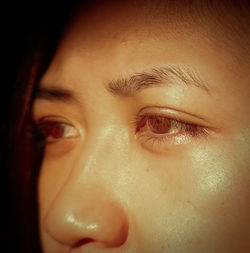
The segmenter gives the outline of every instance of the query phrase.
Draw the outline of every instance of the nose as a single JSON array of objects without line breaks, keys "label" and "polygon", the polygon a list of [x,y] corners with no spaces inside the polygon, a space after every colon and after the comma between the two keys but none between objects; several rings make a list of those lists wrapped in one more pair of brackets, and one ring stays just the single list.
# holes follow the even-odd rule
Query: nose
[{"label": "nose", "polygon": [[103,247],[108,248],[121,246],[126,241],[128,233],[128,221],[125,213],[117,201],[115,201],[99,187],[90,186],[90,187],[85,186],[80,188],[76,185],[69,184],[60,192],[51,206],[46,217],[46,229],[48,234],[55,240],[60,243],[71,247],[72,248],[82,246],[86,244],[98,245],[98,247]]},{"label": "nose", "polygon": [[[47,207],[47,210],[43,210],[41,215],[43,230],[45,229],[48,236],[52,238],[57,242],[71,248],[91,249],[95,250],[99,249],[106,249],[120,247],[127,241],[129,226],[128,212],[125,207],[123,190],[125,189],[123,184],[120,184],[127,167],[120,163],[121,158],[128,159],[128,145],[126,141],[120,141],[113,137],[112,142],[110,136],[114,136],[113,132],[117,130],[103,127],[100,135],[90,135],[88,142],[86,142],[83,148],[79,147],[79,153],[76,152],[73,161],[64,166],[66,172],[62,172],[65,177],[61,186],[56,186],[56,192],[53,192],[53,197]],[[124,134],[124,140],[129,138]],[[116,138],[121,139],[121,135]],[[42,184],[42,180],[40,177],[40,183]],[[41,191],[42,185],[39,186]],[[93,133],[97,133],[96,129]]]}]

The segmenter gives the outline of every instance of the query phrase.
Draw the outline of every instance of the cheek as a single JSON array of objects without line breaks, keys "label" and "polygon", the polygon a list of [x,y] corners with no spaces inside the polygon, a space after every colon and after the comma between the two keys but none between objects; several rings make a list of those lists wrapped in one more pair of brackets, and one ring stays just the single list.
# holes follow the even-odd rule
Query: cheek
[{"label": "cheek", "polygon": [[[137,252],[145,252],[145,247],[151,252],[199,252],[247,252],[248,237],[250,233],[250,214],[249,166],[248,145],[242,145],[238,143],[228,143],[223,142],[206,145],[197,145],[186,147],[171,151],[164,157],[160,156],[152,158],[148,153],[140,158],[141,152],[137,155],[132,166],[128,165],[130,169],[119,186],[118,192],[123,193],[122,197],[127,204],[131,223],[131,237],[135,238],[137,247],[143,247]],[[62,158],[45,159],[42,168],[39,181],[39,191],[40,219],[42,219],[53,202],[77,160],[78,155],[73,152],[68,154]]]},{"label": "cheek", "polygon": [[213,143],[209,146],[197,149],[190,153],[190,165],[194,178],[194,183],[192,187],[193,205],[206,225],[205,234],[206,240],[219,247],[227,247],[229,252],[237,252],[237,247],[250,247],[249,243],[250,223],[250,190],[249,186],[250,180],[250,159],[247,151],[249,146],[244,142],[239,142],[230,140],[230,142]]},{"label": "cheek", "polygon": [[173,154],[167,154],[165,160],[156,159],[150,163],[149,177],[145,179],[149,184],[142,186],[137,185],[137,190],[144,193],[147,197],[147,200],[138,198],[136,201],[137,205],[138,213],[144,213],[143,217],[139,216],[136,219],[141,223],[140,228],[149,239],[152,231],[155,236],[151,241],[151,245],[160,245],[167,250],[175,249],[175,252],[240,252],[239,249],[245,250],[250,248],[249,242],[250,226],[250,169],[250,162],[246,146],[235,143],[228,143],[222,142],[203,146],[195,145],[188,150],[190,151],[183,150],[178,152],[178,158]]},{"label": "cheek", "polygon": [[61,150],[65,148],[60,147],[55,150],[55,149],[51,147],[51,150],[45,152],[45,156],[42,164],[40,173],[39,178],[38,186],[39,200],[38,198],[39,203],[40,217],[41,221],[43,221],[46,214],[55,199],[63,185],[67,179],[71,170],[74,165],[76,159],[76,155],[74,151],[69,152],[65,155],[58,155]]},{"label": "cheek", "polygon": [[195,179],[193,190],[201,201],[202,199],[209,203],[211,201],[221,205],[230,204],[232,205],[230,209],[234,210],[233,206],[238,202],[243,202],[249,199],[250,191],[249,193],[250,165],[250,159],[245,145],[238,145],[238,143],[229,143],[224,142],[196,149],[190,153],[190,166]]}]

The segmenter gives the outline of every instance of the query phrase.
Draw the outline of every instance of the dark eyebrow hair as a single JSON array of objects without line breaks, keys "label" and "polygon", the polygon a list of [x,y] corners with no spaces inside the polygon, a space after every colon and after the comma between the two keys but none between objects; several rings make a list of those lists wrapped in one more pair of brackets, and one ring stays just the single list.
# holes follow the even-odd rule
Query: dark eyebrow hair
[{"label": "dark eyebrow hair", "polygon": [[[168,86],[179,85],[192,86],[197,87],[207,92],[210,92],[206,84],[195,72],[183,67],[174,65],[171,65],[166,67],[156,67],[147,72],[136,73],[127,78],[123,78],[114,80],[109,82],[105,86],[108,92],[114,95],[122,96],[124,97],[128,96],[132,96],[144,89],[151,87],[157,87],[166,85]],[[74,91],[73,91],[52,85],[47,87],[43,87],[43,84],[40,84],[38,89],[35,92],[35,99],[42,99],[52,101],[59,101],[67,103],[71,102],[80,104],[80,98],[78,98]]]},{"label": "dark eyebrow hair", "polygon": [[68,103],[68,102],[79,103],[79,100],[72,91],[58,87],[54,86],[49,86],[51,87],[39,87],[35,92],[35,96],[34,94],[35,99],[42,99],[50,101],[59,101],[63,102]]},{"label": "dark eyebrow hair", "polygon": [[209,90],[205,81],[202,80],[195,71],[191,71],[190,69],[177,65],[170,65],[165,67],[157,67],[153,68],[147,72],[137,73],[127,78],[123,78],[111,81],[107,83],[106,88],[111,94],[122,96],[131,96],[140,91],[147,88],[152,87],[156,87],[165,85],[170,86],[177,85],[194,86],[204,90],[204,91],[208,92]]}]

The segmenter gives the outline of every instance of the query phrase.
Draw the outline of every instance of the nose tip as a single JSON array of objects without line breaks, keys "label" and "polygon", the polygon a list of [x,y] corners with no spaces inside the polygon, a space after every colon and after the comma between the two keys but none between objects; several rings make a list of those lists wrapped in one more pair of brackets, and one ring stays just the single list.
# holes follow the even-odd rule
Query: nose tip
[{"label": "nose tip", "polygon": [[97,193],[93,195],[93,193],[80,196],[82,197],[60,195],[62,196],[56,199],[50,208],[46,218],[46,231],[53,239],[62,244],[72,247],[78,247],[93,242],[97,242],[99,243],[94,245],[101,245],[105,247],[118,247],[124,244],[127,238],[128,232],[128,219],[123,209],[116,202],[112,201],[101,193]]}]

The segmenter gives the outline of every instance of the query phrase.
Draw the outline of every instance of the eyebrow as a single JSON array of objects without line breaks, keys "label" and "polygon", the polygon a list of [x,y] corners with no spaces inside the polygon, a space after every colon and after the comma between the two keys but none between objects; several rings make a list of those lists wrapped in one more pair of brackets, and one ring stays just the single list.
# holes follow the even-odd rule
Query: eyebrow
[{"label": "eyebrow", "polygon": [[71,90],[66,89],[55,86],[51,85],[53,86],[45,87],[39,87],[35,92],[35,99],[39,99],[51,101],[58,101],[66,103],[79,103],[80,100],[77,97]]},{"label": "eyebrow", "polygon": [[[126,78],[122,78],[109,81],[105,86],[106,90],[113,95],[118,96],[124,97],[133,96],[144,89],[152,87],[167,86],[169,87],[174,86],[189,86],[196,87],[208,93],[209,93],[208,87],[205,81],[201,79],[199,75],[194,71],[179,65],[171,65],[163,67],[154,67],[148,71],[136,73]],[[67,89],[61,88],[54,85],[46,85],[47,87],[41,87],[44,85],[40,83],[39,87],[35,93],[35,99],[42,99],[52,101],[59,101],[67,103],[67,102],[80,103],[80,98],[78,98],[74,91]]]},{"label": "eyebrow", "polygon": [[132,96],[144,89],[151,87],[166,86],[173,86],[178,85],[191,86],[199,88],[207,92],[208,94],[209,90],[205,81],[201,79],[201,77],[194,71],[179,65],[170,65],[165,67],[157,67],[153,68],[147,72],[136,73],[128,78],[123,78],[111,81],[112,82],[107,83],[106,88],[110,93],[114,95],[125,96]]}]

